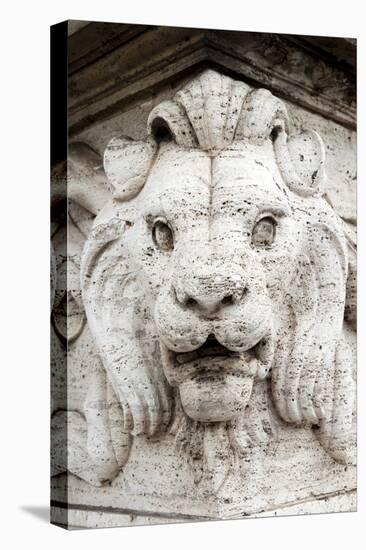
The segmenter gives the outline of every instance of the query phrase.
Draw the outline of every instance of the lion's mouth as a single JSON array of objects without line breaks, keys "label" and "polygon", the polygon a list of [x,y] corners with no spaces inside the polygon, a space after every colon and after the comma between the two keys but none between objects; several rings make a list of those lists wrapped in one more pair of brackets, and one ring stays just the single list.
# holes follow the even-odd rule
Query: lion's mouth
[{"label": "lion's mouth", "polygon": [[272,354],[270,338],[263,337],[250,348],[242,352],[233,351],[219,342],[214,335],[209,335],[206,341],[198,348],[194,350],[186,352],[174,352],[161,343],[162,360],[165,373],[169,382],[173,385],[179,385],[187,379],[192,379],[209,375],[223,376],[227,374],[235,374],[235,376],[253,376],[258,375],[262,377],[266,375],[269,369],[270,357]]},{"label": "lion's mouth", "polygon": [[230,350],[218,342],[214,335],[210,335],[207,339],[204,344],[197,349],[193,351],[182,353],[175,353],[175,359],[178,365],[180,365],[206,357],[223,357],[221,358],[230,357],[239,357],[239,353]]}]

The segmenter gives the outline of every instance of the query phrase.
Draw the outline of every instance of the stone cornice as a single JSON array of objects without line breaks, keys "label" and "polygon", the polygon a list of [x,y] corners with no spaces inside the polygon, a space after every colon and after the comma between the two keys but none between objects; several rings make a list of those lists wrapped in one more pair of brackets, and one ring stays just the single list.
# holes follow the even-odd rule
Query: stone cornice
[{"label": "stone cornice", "polygon": [[326,38],[296,37],[261,33],[145,26],[141,25],[120,25],[112,23],[91,23],[69,37],[69,114],[70,132],[75,133],[96,120],[108,117],[135,99],[149,94],[160,85],[184,76],[188,71],[193,73],[207,67],[212,67],[254,85],[268,88],[280,96],[337,122],[349,128],[356,128],[355,76],[354,61],[355,43],[350,39],[333,39],[331,49]]}]

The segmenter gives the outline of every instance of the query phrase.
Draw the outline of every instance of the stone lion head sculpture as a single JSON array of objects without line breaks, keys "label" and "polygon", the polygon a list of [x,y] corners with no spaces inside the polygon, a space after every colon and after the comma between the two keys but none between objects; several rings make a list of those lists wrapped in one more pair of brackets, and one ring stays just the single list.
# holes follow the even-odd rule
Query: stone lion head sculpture
[{"label": "stone lion head sculpture", "polygon": [[344,332],[345,308],[350,322],[355,314],[347,299],[355,293],[354,250],[345,225],[323,195],[325,153],[321,137],[313,130],[291,135],[285,104],[265,89],[253,89],[243,83],[208,70],[175,95],[152,110],[148,120],[149,138],[142,142],[123,137],[113,138],[105,150],[104,165],[113,196],[97,217],[82,256],[82,290],[88,321],[109,380],[123,413],[124,429],[133,435],[156,436],[184,424],[193,426],[196,431],[223,426],[233,449],[244,450],[252,442],[248,418],[254,424],[262,404],[251,407],[256,385],[267,383],[271,403],[282,422],[312,427],[324,448],[338,461],[350,462],[354,399],[353,362]]}]

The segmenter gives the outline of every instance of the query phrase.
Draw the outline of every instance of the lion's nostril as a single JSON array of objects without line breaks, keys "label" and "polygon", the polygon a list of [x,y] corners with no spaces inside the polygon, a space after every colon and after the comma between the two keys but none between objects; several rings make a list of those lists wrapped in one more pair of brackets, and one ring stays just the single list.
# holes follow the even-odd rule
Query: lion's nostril
[{"label": "lion's nostril", "polygon": [[226,295],[221,301],[222,305],[232,305],[234,303],[234,299],[232,295]]}]

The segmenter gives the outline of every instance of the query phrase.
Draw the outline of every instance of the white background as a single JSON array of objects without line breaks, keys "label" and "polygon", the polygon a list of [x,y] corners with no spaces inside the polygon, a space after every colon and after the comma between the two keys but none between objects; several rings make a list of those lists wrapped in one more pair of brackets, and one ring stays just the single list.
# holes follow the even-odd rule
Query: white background
[{"label": "white background", "polygon": [[49,25],[65,19],[80,19],[289,33],[358,37],[360,106],[359,111],[359,228],[361,251],[359,259],[360,304],[364,305],[365,289],[364,249],[365,221],[365,123],[365,26],[361,1],[315,0],[272,1],[258,0],[247,1],[149,0],[101,0],[17,1],[2,2],[0,103],[2,114],[0,120],[1,152],[1,205],[0,218],[1,252],[0,287],[1,351],[0,358],[1,388],[0,543],[3,548],[59,549],[128,547],[135,548],[237,548],[326,549],[360,548],[366,542],[360,538],[366,522],[365,508],[366,435],[365,426],[366,376],[364,372],[364,337],[361,330],[365,323],[365,307],[360,307],[359,328],[359,512],[355,513],[223,522],[67,532],[47,523],[47,509],[49,498],[49,330],[48,326],[49,250],[48,210],[49,206]]}]

